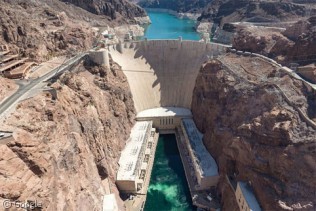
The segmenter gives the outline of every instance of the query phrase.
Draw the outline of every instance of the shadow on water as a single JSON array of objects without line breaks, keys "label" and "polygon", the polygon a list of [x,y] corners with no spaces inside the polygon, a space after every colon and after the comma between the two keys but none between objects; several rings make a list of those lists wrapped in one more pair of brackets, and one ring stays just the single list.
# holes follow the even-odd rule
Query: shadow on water
[{"label": "shadow on water", "polygon": [[177,146],[175,135],[161,135],[157,146],[155,159],[149,187],[147,195],[147,199],[145,207],[145,211],[179,211],[186,211],[197,210],[192,204],[191,198],[187,182],[186,181],[185,174]]}]

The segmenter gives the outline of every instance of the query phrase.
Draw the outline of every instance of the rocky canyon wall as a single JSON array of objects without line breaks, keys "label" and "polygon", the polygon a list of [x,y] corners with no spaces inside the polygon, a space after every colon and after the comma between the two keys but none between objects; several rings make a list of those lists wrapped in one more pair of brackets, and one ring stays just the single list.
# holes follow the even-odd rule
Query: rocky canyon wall
[{"label": "rocky canyon wall", "polygon": [[12,80],[0,77],[0,102],[9,96],[15,91],[18,89],[18,85],[15,84]]},{"label": "rocky canyon wall", "polygon": [[142,17],[147,16],[145,10],[135,4],[130,2],[131,1],[123,0],[70,0],[60,0],[62,1],[71,3],[88,11],[94,14],[100,15],[104,15],[109,17],[113,20],[117,19],[122,17],[127,19],[132,20],[136,17]]},{"label": "rocky canyon wall", "polygon": [[294,4],[291,0],[285,1],[263,1],[241,0],[214,0],[205,7],[200,17],[199,16],[199,21],[211,21],[217,23],[224,23],[244,21],[253,22],[274,22],[292,20],[296,19],[300,17],[304,17],[307,13],[308,6],[306,7],[302,4]]},{"label": "rocky canyon wall", "polygon": [[300,81],[292,78],[275,67],[258,58],[246,57],[229,54],[220,61],[216,60],[209,61],[202,67],[196,81],[192,103],[192,110],[195,122],[200,130],[204,135],[204,143],[211,154],[215,157],[218,164],[221,177],[218,187],[222,201],[223,210],[239,210],[233,192],[228,182],[226,175],[233,181],[250,181],[259,202],[264,210],[315,210],[315,196],[316,182],[315,178],[316,168],[316,160],[315,156],[316,150],[316,128],[311,126],[305,121],[299,110],[308,118],[316,122],[316,93]]},{"label": "rocky canyon wall", "polygon": [[123,0],[99,1],[101,0],[85,1],[35,0],[26,2],[22,0],[12,0],[10,1],[0,1],[0,44],[7,44],[14,53],[18,53],[23,57],[28,57],[33,61],[44,61],[60,55],[68,55],[89,49],[98,42],[100,36],[97,32],[95,27],[100,27],[115,26],[124,24],[149,21],[146,12],[141,8],[130,2]]},{"label": "rocky canyon wall", "polygon": [[179,12],[200,13],[206,5],[207,5],[212,1],[208,0],[159,0],[161,1],[153,0],[139,0],[138,3],[141,6],[145,8],[155,8],[168,9]]},{"label": "rocky canyon wall", "polygon": [[282,31],[270,28],[258,27],[248,27],[240,28],[237,32],[233,40],[233,47],[239,50],[248,51],[262,54],[270,57],[285,65],[289,65],[290,62],[301,64],[308,64],[312,63],[316,61],[316,27],[316,16],[307,19],[296,22],[287,27],[286,30]]},{"label": "rocky canyon wall", "polygon": [[15,0],[17,1],[0,1],[0,44],[7,44],[14,53],[18,53],[23,57],[28,57],[34,61],[41,61],[50,59],[55,56],[62,55],[70,55],[75,52],[89,49],[92,45],[96,38],[94,32],[91,27],[92,24],[85,20],[89,18],[94,18],[96,23],[100,19],[87,13],[89,12],[75,10],[61,2],[57,1],[34,1],[28,2]]},{"label": "rocky canyon wall", "polygon": [[44,210],[102,210],[102,198],[105,193],[105,179],[109,180],[112,191],[118,195],[114,182],[115,175],[118,168],[118,159],[121,150],[124,146],[134,122],[135,110],[128,84],[124,75],[115,63],[111,63],[111,69],[102,68],[86,62],[74,68],[75,72],[63,74],[52,86],[57,93],[57,97],[47,92],[41,94],[33,98],[21,102],[14,113],[7,119],[2,127],[12,131],[15,140],[7,143],[0,143],[0,201],[7,199],[23,201],[28,200],[36,200],[42,203]]}]

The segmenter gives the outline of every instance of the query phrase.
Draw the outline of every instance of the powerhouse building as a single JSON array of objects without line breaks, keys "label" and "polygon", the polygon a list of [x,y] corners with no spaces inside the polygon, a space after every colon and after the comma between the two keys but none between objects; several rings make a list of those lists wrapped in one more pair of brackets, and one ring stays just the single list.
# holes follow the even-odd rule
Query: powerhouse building
[{"label": "powerhouse building", "polygon": [[191,164],[193,167],[195,175],[197,179],[197,184],[195,187],[196,190],[204,190],[217,185],[219,177],[218,168],[217,163],[207,150],[204,145],[202,140],[203,136],[198,130],[192,118],[186,118],[188,119],[183,119],[181,123],[181,127],[184,133],[185,143],[188,152],[189,152],[188,156],[192,162]]},{"label": "powerhouse building", "polygon": [[152,121],[140,121],[135,124],[131,131],[130,137],[129,138],[119,160],[119,169],[117,175],[116,183],[119,189],[123,193],[135,193],[139,192],[143,188],[145,180],[150,173],[151,169],[147,169],[150,167],[148,163],[151,156],[154,152],[153,143],[153,137],[155,133],[155,129],[152,126]]}]

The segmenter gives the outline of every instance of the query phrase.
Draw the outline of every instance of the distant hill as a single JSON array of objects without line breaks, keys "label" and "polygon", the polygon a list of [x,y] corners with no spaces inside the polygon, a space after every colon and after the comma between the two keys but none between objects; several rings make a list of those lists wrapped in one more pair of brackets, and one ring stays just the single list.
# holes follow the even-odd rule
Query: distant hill
[{"label": "distant hill", "polygon": [[275,2],[267,1],[262,1],[258,2],[250,0],[215,0],[205,8],[201,15],[199,19],[201,21],[211,21],[219,23],[222,22],[236,22],[240,21],[259,22],[273,22],[294,20],[308,15],[307,13],[310,12],[304,4],[296,4],[289,1],[279,1]]},{"label": "distant hill", "polygon": [[258,1],[250,0],[130,0],[145,8],[157,8],[170,9],[179,12],[185,12],[202,13],[198,20],[201,21],[208,21],[217,23],[246,21],[253,22],[268,22],[291,21],[295,21],[303,17],[314,15],[316,15],[316,0],[286,0],[280,1],[262,0]]},{"label": "distant hill", "polygon": [[92,0],[88,1],[76,0],[62,0],[60,1],[67,2],[68,2],[84,9],[94,14],[101,15],[105,15],[111,17],[112,20],[116,19],[119,16],[123,16],[123,17],[128,19],[132,19],[135,17],[142,17],[146,16],[146,12],[140,7],[135,4],[130,2],[126,0]]},{"label": "distant hill", "polygon": [[87,1],[73,0],[36,0],[27,2],[23,0],[12,0],[10,1],[0,1],[0,44],[7,44],[13,52],[18,52],[22,55],[37,61],[45,60],[57,55],[66,54],[70,54],[67,52],[75,52],[84,50],[90,48],[95,41],[94,32],[91,27],[96,26],[112,26],[130,23],[136,23],[135,17],[147,16],[145,10],[134,4],[125,0],[91,0]]},{"label": "distant hill", "polygon": [[205,6],[209,4],[212,0],[138,0],[138,3],[141,7],[146,8],[157,8],[170,9],[179,12],[201,12]]},{"label": "distant hill", "polygon": [[291,63],[296,63],[304,65],[316,62],[316,15],[306,20],[302,20],[295,23],[288,27],[287,27],[285,31],[279,31],[272,28],[265,28],[243,27],[239,28],[235,34],[233,41],[233,47],[239,50],[253,52],[262,54],[270,57],[285,65]]}]

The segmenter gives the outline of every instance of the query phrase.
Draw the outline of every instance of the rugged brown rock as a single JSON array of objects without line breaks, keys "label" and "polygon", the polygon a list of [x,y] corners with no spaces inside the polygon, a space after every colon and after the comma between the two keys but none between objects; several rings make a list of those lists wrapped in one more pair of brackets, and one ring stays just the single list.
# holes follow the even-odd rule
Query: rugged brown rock
[{"label": "rugged brown rock", "polygon": [[102,196],[106,193],[102,182],[105,178],[109,179],[113,191],[117,193],[114,182],[115,173],[118,167],[117,161],[121,150],[125,143],[134,120],[135,112],[131,95],[126,78],[117,65],[113,63],[110,70],[87,63],[85,67],[81,64],[75,68],[76,73],[66,73],[56,82],[51,85],[57,92],[57,97],[49,93],[44,93],[33,98],[20,103],[16,111],[5,122],[7,129],[14,131],[15,141],[11,141],[6,145],[0,143],[0,199],[25,200],[36,200],[42,203],[45,210],[102,210]]},{"label": "rugged brown rock", "polygon": [[83,0],[62,0],[62,1],[71,3],[84,9],[92,13],[99,15],[104,15],[109,16],[112,20],[120,18],[125,18],[132,21],[134,17],[142,17],[147,16],[145,10],[134,4],[126,0],[87,0],[89,1]]},{"label": "rugged brown rock", "polygon": [[179,12],[187,12],[200,13],[206,5],[207,5],[212,1],[206,0],[137,0],[139,5],[145,8],[155,8],[168,9],[173,10]]},{"label": "rugged brown rock", "polygon": [[305,65],[307,66],[298,67],[296,72],[301,75],[304,79],[316,84],[316,65],[314,64],[310,65]]},{"label": "rugged brown rock", "polygon": [[300,64],[308,64],[316,61],[316,32],[315,28],[316,24],[316,17],[312,17],[304,21],[300,21],[290,26],[283,32],[279,31],[275,29],[259,27],[244,27],[238,30],[233,40],[233,47],[239,50],[244,50],[259,53],[270,57],[275,59],[279,62],[283,64],[288,64],[292,62]]},{"label": "rugged brown rock", "polygon": [[[38,61],[46,60],[54,56],[65,54],[71,55],[72,52],[82,51],[91,47],[95,38],[90,24],[81,17],[73,18],[77,14],[70,7],[59,1],[51,2],[53,1],[33,1],[26,4],[25,1],[0,1],[0,28],[1,32],[0,39],[0,43],[8,44],[12,50],[19,53],[23,56],[29,57],[33,60]],[[69,8],[69,10],[59,10],[60,3]],[[82,16],[88,13],[82,12]]]},{"label": "rugged brown rock", "polygon": [[289,60],[293,61],[297,61],[297,63],[306,64],[316,61],[316,16],[314,16],[304,21],[299,21],[286,29],[286,30],[283,34],[295,43],[293,47],[294,48],[292,48],[288,50],[288,54]]},{"label": "rugged brown rock", "polygon": [[292,0],[280,1],[263,1],[241,0],[213,0],[204,10],[198,20],[201,21],[210,21],[223,24],[223,23],[244,21],[255,22],[274,22],[292,20],[296,18],[303,17],[309,12],[315,13],[316,11],[315,9],[309,11],[309,5],[299,4],[295,4]]},{"label": "rugged brown rock", "polygon": [[135,17],[139,17],[146,16],[145,11],[132,3],[122,0],[117,0],[103,1],[99,0],[83,1],[73,1],[63,2],[59,0],[35,0],[27,2],[20,0],[14,0],[10,1],[0,1],[0,43],[8,44],[13,51],[18,52],[23,56],[28,57],[34,61],[43,61],[59,55],[70,55],[75,52],[83,51],[91,48],[99,40],[93,27],[115,26],[119,24],[136,23]]},{"label": "rugged brown rock", "polygon": [[3,100],[15,91],[16,91],[18,87],[14,82],[14,81],[4,78],[0,77],[0,103]]},{"label": "rugged brown rock", "polygon": [[[201,69],[197,79],[192,102],[192,110],[195,122],[200,130],[204,133],[204,143],[215,158],[219,166],[221,178],[218,188],[222,197],[222,206],[227,210],[236,210],[237,205],[232,192],[225,177],[227,175],[234,180],[240,180],[251,181],[257,198],[264,210],[281,210],[285,208],[292,210],[314,210],[316,205],[315,197],[316,182],[315,178],[316,168],[315,146],[316,142],[316,93],[305,84],[281,72],[275,67],[258,58],[244,57],[233,55],[228,55],[220,61],[214,60],[208,62]],[[314,121],[314,126],[307,122],[306,118]]]},{"label": "rugged brown rock", "polygon": [[269,29],[262,27],[243,27],[238,30],[236,35],[233,40],[233,47],[239,50],[260,53],[265,55],[269,54],[272,49],[276,46],[281,48],[277,48],[273,51],[279,50],[279,53],[286,51],[281,55],[285,56],[287,52],[287,48],[290,48],[295,44],[289,40],[281,34],[280,30]]}]

